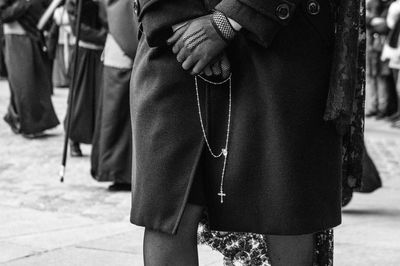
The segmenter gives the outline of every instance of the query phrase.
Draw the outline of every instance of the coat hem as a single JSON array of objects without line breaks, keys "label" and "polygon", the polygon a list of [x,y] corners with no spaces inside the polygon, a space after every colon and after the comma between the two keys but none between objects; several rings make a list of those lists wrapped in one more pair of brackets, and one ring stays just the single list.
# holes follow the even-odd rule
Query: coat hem
[{"label": "coat hem", "polygon": [[191,172],[189,178],[189,182],[180,208],[176,219],[173,226],[154,226],[154,224],[148,223],[141,219],[137,219],[137,217],[132,214],[132,209],[131,212],[130,223],[135,224],[133,225],[144,227],[151,230],[172,235],[176,235],[179,228],[180,222],[187,204],[191,189],[193,184],[194,178],[204,147],[204,140],[202,140],[199,148],[197,152]]},{"label": "coat hem", "polygon": [[214,226],[210,225],[210,230],[213,231],[231,232],[238,233],[249,233],[267,235],[290,236],[302,235],[313,234],[332,229],[338,226],[342,223],[341,219],[338,220],[340,221],[335,221],[331,223],[324,224],[320,226],[311,228],[303,228],[303,230],[299,230],[287,231],[285,233],[283,229],[282,231],[276,230],[265,230],[267,231],[262,230],[240,229],[233,226],[228,227],[224,226]]},{"label": "coat hem", "polygon": [[194,180],[194,176],[195,176],[204,147],[204,140],[202,140],[198,151],[192,168],[188,185],[185,194],[177,219],[177,220],[173,229],[172,234],[174,235],[177,233],[180,222],[187,204],[190,193]]},{"label": "coat hem", "polygon": [[[273,231],[275,230],[267,231],[250,230],[242,229],[239,230],[232,227],[228,228],[214,227],[210,225],[211,231],[217,231],[231,233],[245,233],[254,234],[269,235],[288,236],[305,235],[310,234],[314,234],[328,230],[333,229],[341,224],[341,221],[330,224],[324,225],[318,228],[306,230],[302,230],[294,232],[283,233],[282,231]],[[154,227],[147,225],[144,223],[136,222],[131,217],[130,221],[133,225],[144,227],[148,229],[168,234],[175,235],[177,231],[177,227],[175,227],[173,231],[167,230],[163,228],[158,227]],[[180,222],[181,215],[179,219]],[[179,221],[178,224],[179,226]]]}]

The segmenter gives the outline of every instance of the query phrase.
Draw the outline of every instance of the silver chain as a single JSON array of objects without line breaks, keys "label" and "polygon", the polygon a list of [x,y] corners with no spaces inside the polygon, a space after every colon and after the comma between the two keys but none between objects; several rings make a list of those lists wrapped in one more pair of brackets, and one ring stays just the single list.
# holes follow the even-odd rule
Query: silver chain
[{"label": "silver chain", "polygon": [[[225,80],[221,82],[213,82],[208,80],[201,76],[195,76],[195,84],[197,104],[200,123],[204,139],[207,147],[212,157],[216,159],[224,156],[224,160],[223,165],[221,176],[220,190],[217,195],[221,197],[221,203],[225,202],[224,201],[223,197],[227,196],[226,195],[223,190],[227,163],[228,155],[228,151],[230,135],[231,118],[232,104],[232,74]],[[198,84],[198,77],[199,77],[206,82],[215,85],[221,85],[229,81],[229,103],[228,114],[227,129],[226,134],[225,147],[220,150],[222,151],[218,154],[212,150],[212,149],[207,136],[202,116]]]}]

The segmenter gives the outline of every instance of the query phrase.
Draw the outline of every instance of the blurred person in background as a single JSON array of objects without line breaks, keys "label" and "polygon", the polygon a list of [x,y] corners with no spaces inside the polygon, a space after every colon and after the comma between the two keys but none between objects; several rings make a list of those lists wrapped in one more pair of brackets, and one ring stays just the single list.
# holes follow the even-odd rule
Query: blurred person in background
[{"label": "blurred person in background", "polygon": [[35,138],[43,135],[43,131],[57,126],[59,122],[56,115],[51,101],[52,85],[50,73],[51,64],[47,54],[43,35],[36,27],[38,21],[48,5],[49,1],[45,0],[33,0],[29,1],[19,0],[0,1],[0,18],[3,23],[5,43],[5,61],[8,72],[8,78],[11,94],[10,102],[7,113],[4,118],[11,128],[14,133],[19,134],[27,138]]},{"label": "blurred person in background", "polygon": [[388,60],[382,61],[381,58],[383,48],[389,29],[386,24],[386,17],[390,2],[383,0],[367,0],[367,76],[366,99],[366,117],[376,116],[378,118],[384,118],[390,114],[390,95],[394,88],[394,81],[393,74],[388,65]]},{"label": "blurred person in background", "polygon": [[69,77],[68,73],[69,69],[71,54],[73,49],[74,39],[71,28],[68,14],[66,10],[65,5],[62,5],[56,9],[53,15],[54,24],[53,25],[55,33],[54,40],[54,49],[55,47],[54,55],[54,59],[52,77],[54,87],[58,87],[61,88],[69,86]]},{"label": "blurred person in background", "polygon": [[3,27],[3,24],[0,20],[0,79],[2,78],[6,78],[7,76],[7,70],[5,64],[5,59],[4,48],[5,48]]},{"label": "blurred person in background", "polygon": [[396,92],[397,100],[397,111],[392,115],[388,119],[394,127],[400,128],[400,82],[398,73],[400,69],[400,51],[399,47],[400,35],[400,0],[395,0],[390,6],[387,17],[387,24],[390,30],[387,43],[385,46],[385,51],[387,51],[383,57],[387,57],[389,60],[389,66],[392,70],[394,74],[396,86],[397,94]]},{"label": "blurred person in background", "polygon": [[110,181],[114,183],[109,188],[110,191],[131,191],[132,148],[129,100],[129,92],[130,78],[137,45],[136,21],[133,16],[133,2],[130,0],[104,0],[101,3],[105,10],[107,17],[109,31],[107,37],[103,54],[103,84],[101,91],[99,109],[97,115],[91,158],[92,176],[99,181]]},{"label": "blurred person in background", "polygon": [[[92,143],[96,120],[96,114],[100,97],[100,89],[102,77],[103,66],[101,62],[101,56],[107,35],[106,22],[99,14],[99,5],[98,1],[88,0],[83,0],[83,5],[82,10],[81,33],[79,43],[79,56],[76,62],[72,61],[70,70],[74,69],[75,63],[77,68],[77,75],[75,87],[70,89],[74,89],[73,108],[71,117],[70,138],[70,148],[71,156],[76,157],[84,156],[80,148],[80,143],[90,144]],[[75,11],[77,0],[67,0],[66,6],[73,33],[75,36],[76,22],[77,15]]]}]

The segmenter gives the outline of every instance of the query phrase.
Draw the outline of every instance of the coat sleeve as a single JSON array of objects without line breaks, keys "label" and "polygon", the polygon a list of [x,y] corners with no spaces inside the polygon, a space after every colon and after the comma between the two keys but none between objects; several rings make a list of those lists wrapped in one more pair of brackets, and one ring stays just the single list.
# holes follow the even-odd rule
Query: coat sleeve
[{"label": "coat sleeve", "polygon": [[30,6],[30,2],[28,1],[22,0],[16,0],[18,1],[14,1],[11,5],[3,5],[1,9],[0,10],[0,19],[3,23],[7,23],[15,21],[25,15],[25,14],[28,10]]},{"label": "coat sleeve", "polygon": [[203,0],[136,0],[139,6],[139,11],[138,18],[143,27],[143,32],[150,47],[160,46],[165,45],[166,40],[172,35],[172,26],[179,23],[207,14],[207,11],[203,3]]},{"label": "coat sleeve", "polygon": [[296,8],[299,4],[301,0],[222,0],[215,8],[240,24],[246,32],[249,37],[265,47],[268,47],[280,29],[290,23],[291,18],[293,15]]}]

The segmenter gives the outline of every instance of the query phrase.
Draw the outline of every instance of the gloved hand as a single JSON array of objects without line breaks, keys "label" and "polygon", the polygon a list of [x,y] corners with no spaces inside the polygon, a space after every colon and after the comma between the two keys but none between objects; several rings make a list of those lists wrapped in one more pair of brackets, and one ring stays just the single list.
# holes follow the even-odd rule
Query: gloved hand
[{"label": "gloved hand", "polygon": [[[212,14],[203,16],[188,22],[176,30],[172,36],[167,40],[167,44],[173,45],[172,49],[173,53],[177,55],[177,59],[182,65],[183,69],[190,70],[192,75],[197,75],[203,72],[210,74],[210,69],[214,74],[213,67],[217,71],[218,65],[214,63],[223,61],[216,60],[222,53],[229,43],[222,39],[215,29],[211,22]],[[227,60],[226,55],[222,57],[225,63]],[[221,65],[219,63],[219,69]]]},{"label": "gloved hand", "polygon": [[211,77],[222,77],[222,79],[227,79],[229,76],[231,71],[230,68],[231,68],[229,60],[226,54],[226,53],[223,52],[221,56],[213,63],[211,63],[205,67],[202,73],[206,76]]}]

